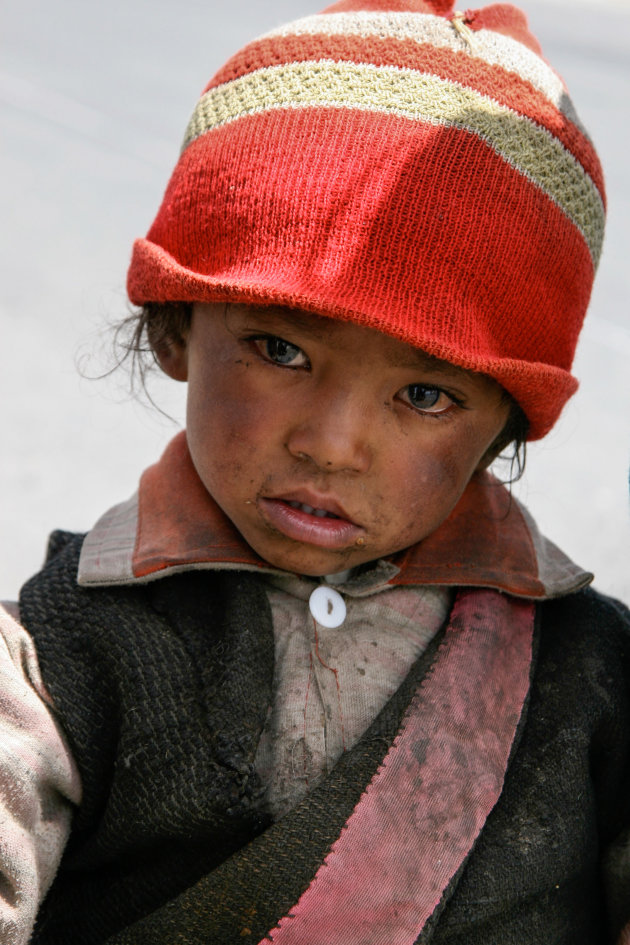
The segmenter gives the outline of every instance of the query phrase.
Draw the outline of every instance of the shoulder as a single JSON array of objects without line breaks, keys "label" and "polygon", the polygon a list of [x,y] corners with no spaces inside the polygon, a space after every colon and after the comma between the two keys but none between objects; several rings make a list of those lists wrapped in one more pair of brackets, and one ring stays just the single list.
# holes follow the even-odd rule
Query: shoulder
[{"label": "shoulder", "polygon": [[630,611],[626,605],[620,601],[602,594],[589,587],[575,593],[556,599],[546,601],[539,605],[541,630],[544,637],[562,640],[576,646],[587,645],[596,650],[604,650],[610,647],[616,648],[620,655],[627,654],[630,643]]},{"label": "shoulder", "polygon": [[629,750],[630,722],[630,613],[623,603],[589,588],[539,605],[538,651],[535,658],[531,699],[533,712],[539,712],[548,732],[563,731],[578,739],[579,731],[590,739],[596,732],[596,742],[604,747],[610,759],[616,754],[618,764],[623,766]]},{"label": "shoulder", "polygon": [[[201,569],[143,579],[118,581],[98,586],[81,584],[78,579],[79,564],[86,535],[58,530],[52,533],[49,539],[45,563],[42,569],[22,587],[20,594],[20,610],[28,622],[44,633],[58,627],[67,633],[77,624],[83,635],[92,636],[107,632],[112,620],[134,620],[134,616],[151,615],[150,627],[159,626],[153,618],[157,615],[168,615],[175,624],[188,614],[212,616],[215,611],[223,612],[233,599],[242,606],[258,614],[262,589],[259,576],[245,572]],[[118,636],[121,628],[118,623],[115,628]]]},{"label": "shoulder", "polygon": [[[142,674],[172,676],[179,665],[186,672],[192,663],[208,660],[210,652],[225,649],[225,638],[236,639],[243,635],[258,636],[257,629],[270,623],[266,594],[259,575],[236,571],[197,570],[169,575],[149,582],[138,581],[101,587],[81,586],[76,578],[84,535],[56,531],[50,538],[48,555],[44,568],[24,585],[20,594],[20,612],[22,621],[34,640],[47,683],[56,700],[67,692],[71,678],[78,680],[70,688],[76,692],[82,679],[86,704],[98,691],[107,699],[115,699],[118,689]],[[248,636],[246,642],[251,650],[255,648]]]},{"label": "shoulder", "polygon": [[622,602],[604,595],[591,588],[587,588],[575,593],[542,603],[539,608],[540,657],[549,664],[562,666],[565,674],[570,678],[571,674],[585,678],[603,671],[610,680],[614,680],[626,688],[630,688],[630,611]]},{"label": "shoulder", "polygon": [[270,689],[273,669],[273,638],[264,592],[255,574],[197,571],[173,575],[148,583],[106,587],[81,587],[76,581],[83,536],[60,532],[52,535],[45,567],[21,589],[20,604],[21,619],[34,640],[44,680],[72,748],[84,782],[83,818],[103,806],[121,742],[149,745],[163,729],[175,729],[184,744],[189,730],[204,731],[205,707],[216,703],[215,692],[226,678],[256,680],[245,691],[263,692],[263,685]]}]

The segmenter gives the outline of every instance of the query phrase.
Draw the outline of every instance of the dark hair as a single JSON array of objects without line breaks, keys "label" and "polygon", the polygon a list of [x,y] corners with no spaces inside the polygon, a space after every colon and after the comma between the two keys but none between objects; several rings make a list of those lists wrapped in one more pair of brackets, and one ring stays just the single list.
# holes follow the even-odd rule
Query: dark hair
[{"label": "dark hair", "polygon": [[509,412],[507,420],[502,430],[489,449],[488,454],[491,462],[498,461],[505,463],[509,469],[509,476],[502,482],[506,485],[510,485],[518,481],[524,473],[526,461],[526,443],[529,432],[529,421],[521,407],[508,392],[504,390],[503,395],[504,402],[509,404]]},{"label": "dark hair", "polygon": [[192,304],[185,302],[150,302],[133,312],[116,326],[114,332],[115,367],[129,363],[132,391],[139,389],[146,393],[146,382],[148,374],[159,366],[157,354],[172,344],[185,344],[185,339],[189,330],[192,312]]},{"label": "dark hair", "polygon": [[[193,304],[184,302],[151,302],[143,306],[123,320],[115,329],[114,344],[118,353],[117,366],[129,361],[131,365],[131,383],[133,391],[139,387],[146,392],[146,381],[148,373],[158,365],[157,353],[172,344],[184,344],[189,330]],[[503,399],[510,407],[508,418],[504,427],[487,452],[489,462],[497,459],[509,465],[509,475],[505,483],[510,484],[520,479],[524,472],[526,459],[526,442],[529,430],[529,422],[523,410],[510,394],[504,390]]]}]

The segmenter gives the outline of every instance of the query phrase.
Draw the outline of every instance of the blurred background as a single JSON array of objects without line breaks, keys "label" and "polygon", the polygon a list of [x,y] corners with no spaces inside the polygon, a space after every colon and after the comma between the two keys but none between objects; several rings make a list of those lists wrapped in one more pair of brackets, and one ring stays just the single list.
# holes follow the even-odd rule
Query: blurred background
[{"label": "blurred background", "polygon": [[[0,598],[14,598],[22,582],[40,567],[50,529],[87,530],[104,510],[134,492],[140,472],[158,456],[183,419],[183,386],[155,379],[153,398],[173,419],[129,396],[125,370],[96,381],[111,365],[111,325],[126,314],[125,277],[132,240],[148,230],[175,161],[187,119],[203,86],[225,59],[248,40],[282,22],[320,10],[314,0],[231,0],[228,4],[184,0],[110,0],[104,5],[78,0],[3,0],[0,10],[0,119],[3,131],[0,158],[0,405],[3,434],[0,455]],[[543,531],[584,567],[596,573],[595,586],[630,602],[628,467],[630,458],[629,323],[630,176],[626,167],[630,143],[630,0],[520,0],[548,59],[565,78],[576,106],[602,157],[608,185],[609,222],[603,259],[574,368],[582,387],[547,440],[529,447],[526,474],[514,491],[529,506]]]}]

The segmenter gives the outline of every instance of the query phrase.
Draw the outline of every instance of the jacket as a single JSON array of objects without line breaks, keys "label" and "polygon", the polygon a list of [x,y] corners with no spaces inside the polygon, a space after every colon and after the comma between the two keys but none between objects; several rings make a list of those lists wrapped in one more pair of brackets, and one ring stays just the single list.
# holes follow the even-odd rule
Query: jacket
[{"label": "jacket", "polygon": [[[142,481],[139,496],[108,514],[88,537],[56,535],[47,567],[22,590],[21,618],[35,640],[42,672],[82,777],[83,793],[61,868],[42,911],[34,940],[43,943],[240,942],[321,943],[432,942],[622,942],[630,911],[627,855],[628,618],[622,606],[583,589],[587,577],[539,536],[524,512],[487,479],[473,481],[452,517],[419,548],[409,549],[387,565],[391,584],[442,583],[457,588],[454,606],[444,627],[359,742],[303,801],[274,824],[266,816],[253,760],[273,688],[272,619],[264,589],[265,567],[219,517],[195,480],[181,436]],[[173,515],[165,486],[175,473],[182,498]]]}]

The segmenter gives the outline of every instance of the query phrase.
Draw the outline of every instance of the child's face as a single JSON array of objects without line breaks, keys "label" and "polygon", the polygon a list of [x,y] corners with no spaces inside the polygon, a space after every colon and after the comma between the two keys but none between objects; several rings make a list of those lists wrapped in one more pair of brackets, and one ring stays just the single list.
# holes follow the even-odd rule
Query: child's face
[{"label": "child's face", "polygon": [[487,464],[487,452],[505,424],[509,409],[498,383],[431,357],[408,345],[370,329],[322,317],[276,309],[197,304],[185,347],[175,347],[161,362],[170,375],[188,381],[187,434],[191,456],[203,484],[250,545],[264,559],[282,569],[313,576],[334,573],[406,548],[431,534],[452,511],[474,471]]}]

